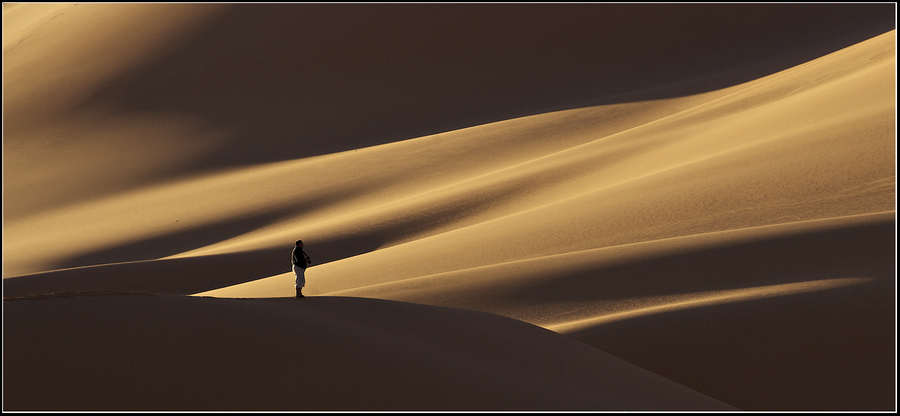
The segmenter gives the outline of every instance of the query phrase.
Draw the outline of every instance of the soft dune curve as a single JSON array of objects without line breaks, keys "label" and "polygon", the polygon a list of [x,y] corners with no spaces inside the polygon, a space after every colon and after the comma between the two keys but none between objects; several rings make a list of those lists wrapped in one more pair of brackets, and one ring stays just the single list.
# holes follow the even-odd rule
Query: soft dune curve
[{"label": "soft dune curve", "polygon": [[[6,350],[19,358],[6,366],[17,382],[6,387],[5,407],[14,410],[417,410],[501,410],[505,409],[570,410],[610,409],[615,410],[730,410],[729,406],[563,336],[504,317],[469,311],[367,299],[319,297],[299,305],[292,299],[250,300],[209,299],[134,292],[70,292],[5,301],[6,317],[14,323],[5,326]],[[77,345],[48,356],[45,350],[33,348],[30,326],[41,325],[40,345]],[[41,367],[64,367],[67,372],[46,380]],[[94,315],[116,315],[106,319],[84,319]],[[80,340],[83,330],[92,334],[89,340]],[[427,329],[435,325],[443,326],[442,332]]]},{"label": "soft dune curve", "polygon": [[[893,4],[763,4],[405,5],[4,4],[4,408],[11,410],[721,410],[887,410],[895,407],[896,179],[896,16]],[[302,300],[294,300],[288,255],[299,237],[313,258]],[[323,358],[311,368],[289,357],[297,349]],[[46,399],[40,385],[50,378],[59,396]],[[229,370],[237,381],[219,380]]]}]

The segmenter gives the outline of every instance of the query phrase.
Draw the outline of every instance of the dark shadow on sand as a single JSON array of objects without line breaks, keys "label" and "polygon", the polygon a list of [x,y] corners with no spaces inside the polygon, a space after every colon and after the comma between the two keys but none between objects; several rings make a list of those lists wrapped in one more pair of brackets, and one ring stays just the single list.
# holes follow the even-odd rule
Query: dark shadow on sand
[{"label": "dark shadow on sand", "polygon": [[232,133],[232,141],[186,169],[194,171],[314,156],[413,138],[518,117],[592,105],[672,97],[723,88],[783,70],[895,28],[896,11],[893,4],[824,4],[233,4],[191,36],[172,44],[167,53],[135,70],[125,73],[99,90],[84,105],[112,104],[115,108],[137,112],[172,113],[199,118],[210,125]]},{"label": "dark shadow on sand", "polygon": [[747,411],[892,411],[896,404],[896,362],[895,279],[890,277],[848,287],[687,309],[597,325],[567,335],[676,382]]},{"label": "dark shadow on sand", "polygon": [[[293,240],[282,248],[215,255],[153,260],[143,260],[103,264],[28,274],[3,279],[3,297],[17,297],[48,293],[93,291],[142,292],[164,293],[188,295],[248,282],[291,271],[290,258]],[[309,253],[313,256],[314,266],[372,251],[381,246],[382,242],[373,236],[362,235],[349,237],[340,237],[324,240],[307,240]]]}]

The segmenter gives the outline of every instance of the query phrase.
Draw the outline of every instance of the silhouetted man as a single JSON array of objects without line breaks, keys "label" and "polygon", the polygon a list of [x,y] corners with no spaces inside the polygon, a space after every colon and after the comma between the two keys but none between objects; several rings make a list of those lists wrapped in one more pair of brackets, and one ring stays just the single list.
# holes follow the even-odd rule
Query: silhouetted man
[{"label": "silhouetted man", "polygon": [[302,240],[297,240],[292,253],[292,268],[296,277],[295,282],[296,294],[296,298],[303,298],[302,289],[305,285],[305,270],[311,262],[310,258],[303,250],[303,244]]}]

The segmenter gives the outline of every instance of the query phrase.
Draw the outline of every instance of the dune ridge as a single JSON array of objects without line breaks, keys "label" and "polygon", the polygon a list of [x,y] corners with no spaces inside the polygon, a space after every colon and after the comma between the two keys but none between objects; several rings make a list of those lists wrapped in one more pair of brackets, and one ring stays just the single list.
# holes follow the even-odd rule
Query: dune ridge
[{"label": "dune ridge", "polygon": [[[202,5],[4,4],[4,271],[4,410],[896,410],[896,10],[891,4],[783,5]],[[294,299],[288,252],[300,237],[315,262],[307,273],[306,299]]]},{"label": "dune ridge", "polygon": [[[48,356],[24,343],[10,342],[6,352],[19,358],[6,367],[19,376],[16,384],[7,385],[4,406],[14,410],[400,410],[484,410],[529,409],[537,410],[644,409],[724,410],[730,407],[566,337],[507,318],[477,312],[377,300],[319,296],[299,305],[294,299],[215,299],[143,293],[67,293],[47,297],[3,301],[8,323],[3,329],[9,338],[28,334],[34,324],[44,329],[30,339],[43,345],[78,345]],[[68,370],[47,380],[39,369],[50,366]],[[278,332],[278,342],[247,342],[242,338],[269,339]],[[107,314],[118,316],[109,320],[90,320],[83,317]],[[444,327],[443,331],[426,330],[435,324]],[[205,334],[198,343],[196,332]],[[85,331],[93,335],[82,340]]]},{"label": "dune ridge", "polygon": [[[361,154],[352,152],[335,155],[337,171],[323,167],[329,157],[280,163],[236,172],[232,175],[213,175],[187,181],[185,185],[165,184],[131,193],[89,203],[82,207],[66,207],[59,210],[60,214],[43,213],[34,220],[8,221],[8,234],[20,236],[4,250],[23,252],[14,258],[40,253],[37,247],[47,244],[48,235],[34,231],[41,229],[61,229],[72,235],[95,235],[105,239],[116,238],[110,242],[85,241],[72,249],[97,250],[106,245],[127,243],[129,239],[161,233],[174,233],[188,225],[198,227],[223,218],[245,217],[254,213],[269,218],[282,212],[300,212],[301,218],[282,213],[280,220],[271,219],[273,232],[269,242],[237,248],[242,250],[268,248],[284,244],[285,234],[338,235],[342,232],[333,228],[363,228],[401,222],[396,228],[408,234],[412,224],[419,227],[428,226],[430,216],[446,224],[448,218],[465,218],[471,214],[457,212],[463,209],[480,214],[479,207],[500,205],[508,200],[513,209],[523,211],[537,202],[563,203],[568,199],[616,185],[626,185],[635,180],[650,180],[653,172],[675,177],[665,169],[686,169],[706,163],[728,163],[729,151],[737,153],[730,157],[747,159],[743,155],[776,150],[788,155],[791,150],[777,148],[796,142],[811,161],[805,172],[777,172],[790,179],[793,189],[767,188],[787,193],[785,204],[796,204],[801,197],[810,193],[796,177],[801,173],[819,189],[808,171],[845,169],[829,176],[837,178],[839,173],[861,186],[880,183],[875,179],[866,180],[862,175],[881,175],[885,187],[893,183],[889,154],[870,155],[872,147],[859,143],[847,148],[848,154],[834,154],[834,141],[840,138],[833,129],[830,137],[819,137],[822,131],[834,127],[827,123],[839,123],[841,131],[854,135],[873,130],[883,133],[863,136],[870,140],[888,140],[891,136],[886,134],[893,122],[889,115],[894,105],[889,95],[881,94],[882,100],[851,101],[848,97],[878,97],[867,85],[893,84],[891,58],[882,51],[892,45],[893,35],[885,35],[865,47],[853,48],[823,59],[820,66],[799,68],[748,85],[738,86],[733,94],[720,91],[707,98],[712,103],[692,106],[694,98],[687,98],[688,103],[665,106],[676,111],[675,115],[664,113],[656,119],[638,119],[639,125],[627,118],[611,126],[600,123],[622,109],[601,107],[597,109],[573,110],[574,116],[583,115],[584,123],[577,123],[567,112],[550,114],[546,119],[565,118],[580,134],[567,133],[568,127],[561,133],[552,130],[544,135],[534,134],[535,142],[565,146],[575,140],[574,145],[560,151],[543,154],[524,166],[521,159],[507,160],[500,153],[517,152],[503,149],[520,147],[506,144],[517,132],[504,129],[490,137],[495,139],[483,147],[472,144],[478,140],[487,140],[481,135],[472,133],[472,129],[401,143],[369,148]],[[444,173],[430,185],[440,189],[444,180],[454,184],[453,170],[458,169],[479,179],[462,178],[455,193],[431,195],[416,192],[422,185],[402,172],[417,171],[431,179],[424,166],[432,166],[435,172]],[[107,218],[112,215],[134,224],[130,229],[91,233],[75,228],[72,224],[95,224],[97,218]],[[303,179],[303,185],[313,192],[297,195],[277,191],[282,185],[276,178],[291,174]],[[740,107],[738,114],[722,113],[718,123],[728,130],[718,132],[716,124],[704,119],[710,110],[735,109],[735,102],[747,101],[754,104],[748,108]],[[880,164],[860,166],[849,161],[833,162],[833,158],[853,155],[855,151],[859,158],[883,158]],[[820,110],[809,102],[834,103],[829,94],[841,94],[843,107],[833,107]],[[804,100],[791,108],[811,109],[794,113],[781,112],[783,101]],[[773,92],[780,90],[789,96],[767,106],[756,97],[771,99]],[[845,60],[852,62],[864,61],[871,64],[860,68],[864,75],[851,71],[852,67],[844,65]],[[310,224],[325,223],[322,230],[292,226],[300,219]],[[680,131],[679,125],[697,126],[701,123],[708,130],[715,132]],[[387,205],[387,216],[366,217],[368,211]],[[319,204],[333,193],[349,197],[336,199],[341,205]],[[453,142],[425,152],[430,142],[439,139]],[[738,148],[728,151],[727,142],[718,139],[732,134]],[[880,193],[887,197],[878,202],[883,209],[891,208],[893,201],[889,193]],[[481,160],[494,177],[482,178],[486,173],[471,164]],[[243,189],[248,190],[239,198],[226,198],[222,196]],[[618,159],[617,153],[630,151],[636,159]],[[531,119],[506,121],[506,124],[531,124]],[[823,86],[816,88],[805,77],[816,77]],[[745,140],[748,133],[739,134],[743,130],[753,130],[756,140]],[[495,155],[493,159],[464,157],[472,154]],[[342,177],[345,188],[333,186],[332,180]],[[736,200],[742,210],[749,210],[752,204]],[[741,198],[753,197],[740,195],[740,186],[728,190]],[[882,77],[882,83],[866,82],[867,77]],[[795,141],[790,141],[781,135],[795,131]],[[447,148],[466,149],[464,155],[457,155]],[[344,166],[365,167],[350,174]],[[841,68],[843,77],[834,78],[835,67]],[[265,228],[249,234],[257,240]],[[412,220],[397,219],[410,216],[409,212],[417,213]],[[780,112],[784,125],[774,122]],[[774,186],[748,182],[745,186]],[[389,230],[378,230],[378,235],[390,235]],[[582,129],[600,125],[597,132]],[[325,225],[330,221],[338,221],[338,227]],[[461,224],[451,224],[443,229],[465,226]],[[602,163],[611,157],[619,163]],[[763,178],[770,181],[786,182],[777,178]],[[739,172],[747,178],[753,178],[749,172]],[[402,206],[403,198],[414,205]],[[355,221],[342,215],[360,216]],[[397,204],[401,206],[392,213],[390,207]],[[797,88],[804,88],[807,92],[796,94]],[[615,189],[617,194],[630,194],[623,190]],[[757,167],[769,169],[759,160]],[[829,197],[821,194],[814,202]],[[716,97],[727,94],[722,103]],[[874,122],[865,117],[876,114]],[[119,235],[128,231],[136,236]],[[848,198],[841,196],[838,202],[842,203]],[[834,183],[831,188],[848,184]],[[709,151],[713,154],[705,157],[703,151]],[[649,173],[645,164],[653,164]],[[452,139],[463,136],[462,142]],[[774,136],[766,131],[778,131]],[[221,245],[233,243],[227,239]],[[509,210],[494,215],[508,214]],[[815,140],[807,144],[802,140]],[[703,221],[704,226],[713,221]]]},{"label": "dune ridge", "polygon": [[[802,97],[806,108],[818,108],[805,100],[828,103],[830,112],[815,114],[826,121],[805,120],[792,113],[773,135],[764,134],[774,124],[769,107],[753,107],[740,114],[752,123],[733,121],[727,113],[723,122],[728,130],[714,135],[696,131],[693,123],[689,134],[672,133],[671,123],[681,123],[677,116],[592,141],[593,152],[580,146],[570,152],[557,153],[534,161],[536,167],[519,165],[518,171],[529,172],[521,182],[501,174],[496,180],[480,180],[487,190],[465,189],[465,198],[483,198],[478,202],[499,208],[496,216],[476,223],[461,222],[447,232],[326,265],[317,269],[327,290],[342,281],[386,279],[397,279],[551,254],[743,227],[893,210],[893,155],[876,149],[892,148],[892,135],[861,135],[856,131],[891,131],[893,102],[888,98],[870,103],[881,116],[875,126],[868,117],[844,119],[826,116],[857,108],[836,106],[834,101],[820,101],[817,95]],[[389,224],[406,215],[421,216],[426,209],[417,207],[387,218],[361,219],[369,224]],[[632,156],[616,163],[603,163],[616,148],[618,139],[623,147],[633,147]],[[869,93],[849,83],[837,82],[836,88],[848,96]],[[564,176],[548,184],[534,176],[548,177],[551,169],[561,170]],[[733,133],[736,149],[728,149],[719,138]],[[891,83],[891,66],[878,66],[885,82]],[[657,138],[645,129],[669,127]],[[858,142],[844,143],[842,134],[857,136]],[[793,79],[790,73],[776,75],[776,81]],[[892,44],[892,36],[881,37],[885,48]],[[453,207],[458,197],[439,200]],[[518,211],[501,210],[507,201]],[[858,188],[875,188],[875,193],[858,192]],[[372,269],[381,270],[381,276],[369,276]],[[800,69],[814,72],[815,66]],[[757,112],[764,112],[766,117],[756,117]],[[537,168],[540,176],[529,173]],[[828,87],[818,90],[830,94]],[[881,49],[873,43],[873,52]],[[768,78],[760,83],[774,83]],[[851,99],[840,102],[851,105]]]},{"label": "dune ridge", "polygon": [[721,303],[749,301],[766,297],[785,296],[807,292],[832,289],[846,286],[873,282],[876,278],[836,278],[758,287],[720,291],[693,293],[678,297],[668,296],[661,299],[641,299],[637,303],[653,305],[636,308],[632,308],[625,311],[616,313],[557,324],[548,325],[547,328],[557,332],[574,332],[578,330],[621,320],[637,318],[642,316],[713,305]]}]

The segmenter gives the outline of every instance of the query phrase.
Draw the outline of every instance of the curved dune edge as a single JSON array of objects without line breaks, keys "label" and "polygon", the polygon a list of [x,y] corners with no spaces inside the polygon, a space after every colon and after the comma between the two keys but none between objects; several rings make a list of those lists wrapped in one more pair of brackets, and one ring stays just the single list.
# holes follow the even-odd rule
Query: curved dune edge
[{"label": "curved dune edge", "polygon": [[[270,409],[735,410],[896,410],[896,6],[864,3],[839,5],[404,5],[4,4],[4,224],[3,229],[4,405],[24,409]],[[288,253],[295,239],[303,238],[315,263],[307,274],[307,300],[294,300]]]},{"label": "curved dune edge", "polygon": [[566,332],[570,336],[662,376],[745,410],[774,411],[804,411],[812,408],[851,411],[889,411],[895,407],[895,304],[896,282],[889,269],[882,278],[847,278],[826,283],[836,286],[822,290],[800,290],[778,296],[769,296],[669,309],[664,313],[643,314],[625,319],[583,324]]},{"label": "curved dune edge", "polygon": [[621,312],[596,317],[546,325],[544,327],[559,333],[570,333],[594,326],[651,315],[727,303],[749,301],[781,296],[789,296],[806,292],[835,289],[847,286],[875,281],[875,278],[840,278],[838,279],[825,279],[802,282],[732,290],[683,294],[658,298],[639,299],[638,303],[650,306],[643,306]]},{"label": "curved dune edge", "polygon": [[[814,219],[892,208],[893,159],[880,149],[893,144],[894,96],[882,92],[894,79],[893,32],[765,78],[717,91],[673,99],[591,107],[532,116],[345,152],[184,177],[5,220],[4,277],[68,267],[131,260],[273,249],[288,244],[301,234],[312,242],[343,238],[361,241],[371,249],[393,246],[482,223],[479,235],[497,235],[519,223],[518,235],[544,233],[544,245],[518,238],[538,254],[554,249],[566,251],[794,219]],[[466,236],[440,245],[461,254],[462,244],[480,236]],[[285,192],[284,178],[303,178],[301,192]],[[494,263],[510,260],[514,250],[504,250],[483,261]],[[79,244],[60,245],[51,255],[41,248],[60,240],[74,240]],[[511,243],[508,238],[482,243],[502,249]],[[429,274],[407,265],[397,273]],[[413,258],[435,253],[436,247],[424,247]],[[582,239],[557,234],[580,231]],[[352,259],[346,266],[365,270]]]},{"label": "curved dune edge", "polygon": [[[284,299],[231,300],[142,293],[116,293],[84,292],[4,300],[5,326],[4,410],[195,410],[732,410],[736,409],[561,335],[503,317],[485,313],[380,300],[331,297]],[[71,346],[47,354],[35,345],[59,345]]]},{"label": "curved dune edge", "polygon": [[[493,284],[503,285],[504,279],[518,285],[542,276],[549,278],[558,273],[570,273],[574,270],[588,270],[622,262],[645,261],[664,256],[703,251],[710,248],[756,242],[761,245],[768,241],[795,236],[811,235],[825,231],[853,230],[858,227],[884,227],[889,230],[894,227],[896,212],[885,212],[754,227],[663,239],[540,257],[448,272],[334,291],[320,291],[315,287],[328,282],[315,283],[316,275],[324,266],[309,268],[307,276],[313,293],[330,295],[382,297],[390,299],[428,302],[427,297],[416,296],[417,291],[431,291],[439,298],[441,292],[464,292],[466,285],[473,285],[467,293],[488,292]],[[278,297],[291,295],[293,273],[283,273],[274,276],[219,289],[195,293],[200,296],[235,297]],[[858,238],[868,238],[868,234],[864,231]]]},{"label": "curved dune edge", "polygon": [[[722,232],[535,259],[336,292],[348,296],[366,296],[486,311],[511,317],[558,331],[744,410],[807,410],[811,408],[889,410],[893,405],[894,322],[896,279],[894,244],[896,225],[894,212]],[[290,285],[289,275],[281,284]]]}]

